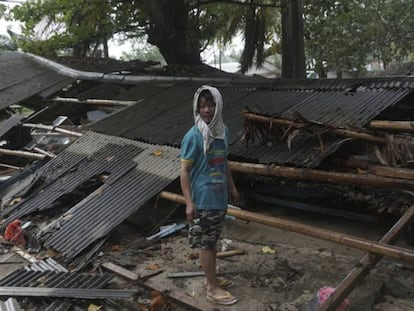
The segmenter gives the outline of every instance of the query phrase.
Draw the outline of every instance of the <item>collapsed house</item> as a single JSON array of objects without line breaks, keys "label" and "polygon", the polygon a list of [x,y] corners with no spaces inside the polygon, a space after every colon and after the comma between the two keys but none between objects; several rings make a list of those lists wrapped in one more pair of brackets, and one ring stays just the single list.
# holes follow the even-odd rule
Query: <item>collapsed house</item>
[{"label": "collapsed house", "polygon": [[[230,165],[244,197],[246,211],[229,208],[229,214],[241,219],[251,220],[358,248],[377,255],[362,259],[360,271],[354,272],[357,281],[384,255],[413,263],[413,251],[389,246],[411,221],[414,183],[412,169],[412,112],[414,92],[414,79],[409,77],[375,78],[340,80],[273,80],[211,73],[205,77],[184,76],[180,77],[137,75],[126,74],[123,68],[111,68],[111,73],[87,72],[71,68],[36,56],[19,53],[1,53],[0,70],[3,76],[0,86],[0,106],[3,110],[1,161],[7,179],[0,185],[2,200],[3,231],[16,219],[31,222],[38,245],[32,246],[53,250],[56,260],[76,274],[73,278],[86,279],[93,276],[77,275],[99,251],[113,230],[145,206],[161,198],[182,203],[182,198],[177,194],[180,163],[179,148],[184,133],[192,124],[192,100],[195,89],[201,84],[212,84],[220,90],[224,99],[223,117],[230,132]],[[305,211],[373,222],[383,221],[398,222],[398,226],[381,241],[371,243],[331,232],[325,232],[285,221],[263,219],[248,208],[253,201]],[[80,289],[81,282],[75,283],[74,291],[62,290],[58,296],[47,291],[40,293],[36,285],[41,277],[56,279],[48,269],[42,275],[26,276],[32,283],[12,283],[23,271],[14,272],[1,282],[0,295],[17,296],[12,288],[21,287],[25,296],[78,298],[129,297],[132,291],[111,291],[103,289],[109,276],[103,275],[95,282],[85,283],[90,292]],[[358,282],[354,281],[351,286],[345,284],[322,309],[332,307],[346,297]],[[52,282],[45,287],[61,288]],[[28,115],[23,115],[24,109],[32,109]]]}]

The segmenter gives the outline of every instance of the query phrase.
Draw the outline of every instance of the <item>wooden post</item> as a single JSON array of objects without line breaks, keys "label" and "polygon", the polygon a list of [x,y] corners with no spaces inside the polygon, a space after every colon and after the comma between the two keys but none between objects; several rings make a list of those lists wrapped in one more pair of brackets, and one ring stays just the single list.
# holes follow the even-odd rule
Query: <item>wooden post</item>
[{"label": "wooden post", "polygon": [[[294,232],[329,241],[381,255],[390,257],[414,264],[414,251],[369,240],[333,231],[323,229],[308,225],[302,224],[295,222],[274,217],[264,216],[257,213],[237,209],[229,207],[227,210],[227,214],[243,220],[252,221],[266,225]],[[163,191],[158,195],[162,198],[176,202],[185,203],[184,196],[169,192]]]},{"label": "wooden post", "polygon": [[[246,118],[257,122],[273,124],[284,126],[301,128],[308,123],[299,122],[283,119],[265,116],[255,114],[245,111],[242,112]],[[343,129],[333,127],[329,127],[332,132],[342,136],[371,142],[375,143],[386,144],[387,140],[386,138],[369,134],[360,132]],[[322,128],[325,126],[322,124],[313,123],[309,122],[310,125],[315,126],[319,126]]]},{"label": "wooden post", "polygon": [[[317,311],[334,311],[341,303],[355,288],[369,272],[378,262],[383,257],[376,255],[366,254],[361,260],[337,287],[331,296],[320,305]],[[393,227],[381,238],[380,242],[390,244],[394,242],[407,225],[411,224],[414,214],[414,206],[411,206]]]},{"label": "wooden post", "polygon": [[404,179],[381,177],[367,174],[361,175],[362,174],[342,173],[310,169],[279,166],[271,166],[260,164],[256,164],[228,161],[230,169],[235,172],[268,176],[282,177],[287,178],[309,181],[313,181],[338,184],[342,184],[359,186],[383,188],[389,188],[393,189],[414,191],[414,181]]}]

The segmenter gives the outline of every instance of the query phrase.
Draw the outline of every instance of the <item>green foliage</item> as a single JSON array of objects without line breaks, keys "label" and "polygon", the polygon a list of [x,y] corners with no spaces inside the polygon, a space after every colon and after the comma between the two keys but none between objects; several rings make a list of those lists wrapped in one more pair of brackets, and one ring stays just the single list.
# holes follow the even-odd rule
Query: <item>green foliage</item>
[{"label": "green foliage", "polygon": [[[414,40],[414,0],[305,0],[304,5],[304,21],[305,47],[308,66],[323,77],[329,69],[362,73],[368,60],[378,60],[387,65],[413,59]],[[155,2],[159,4],[170,0],[36,0],[24,2],[12,9],[12,18],[24,23],[23,37],[18,38],[18,44],[24,50],[43,55],[54,55],[62,53],[71,53],[75,55],[99,55],[100,49],[105,49],[105,43],[115,35],[128,39],[143,38],[156,27],[150,17]],[[188,44],[202,51],[208,46],[214,44],[222,51],[227,48],[234,37],[241,33],[245,36],[244,49],[241,59],[245,70],[255,60],[259,65],[267,56],[281,54],[281,25],[280,8],[265,6],[254,6],[215,1],[175,0],[186,12],[177,12],[187,17],[185,30]],[[133,45],[131,52],[122,56],[127,59],[138,57],[143,59],[161,60],[158,49],[140,44]],[[274,5],[274,0],[255,0],[255,4]],[[5,6],[0,4],[0,16],[5,15]],[[172,20],[166,20],[167,25],[173,25]],[[176,53],[182,53],[183,49],[176,48]]]},{"label": "green foliage", "polygon": [[414,46],[414,22],[412,18],[414,11],[414,2],[410,0],[343,0],[331,1],[321,0],[319,1],[308,1],[305,5],[304,23],[305,41],[307,57],[310,67],[314,67],[320,76],[325,76],[327,68],[332,68],[338,71],[351,71],[361,72],[368,59],[377,59],[385,64],[406,61]]},{"label": "green foliage", "polygon": [[44,1],[39,0],[35,1],[28,1],[19,6],[15,6],[12,11],[13,18],[24,23],[23,34],[26,40],[19,43],[24,50],[42,54],[55,54],[63,48],[73,48],[76,54],[85,55],[91,47],[96,47],[115,32],[114,25],[112,21],[111,16],[115,8],[112,5],[111,1],[87,0],[64,0]]}]

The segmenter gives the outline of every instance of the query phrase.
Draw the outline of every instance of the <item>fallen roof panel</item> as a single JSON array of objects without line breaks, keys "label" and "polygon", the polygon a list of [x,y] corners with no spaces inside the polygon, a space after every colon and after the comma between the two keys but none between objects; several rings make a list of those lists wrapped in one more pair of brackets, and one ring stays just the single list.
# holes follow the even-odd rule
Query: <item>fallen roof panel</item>
[{"label": "fallen roof panel", "polygon": [[101,274],[73,273],[66,272],[44,271],[28,271],[23,268],[13,272],[1,280],[0,281],[0,286],[11,287],[37,287],[60,288],[104,288],[112,278],[112,276],[108,274]]},{"label": "fallen roof panel", "polygon": [[[272,163],[293,165],[307,167],[315,167],[347,140],[341,137],[324,134],[322,138],[324,145],[322,150],[318,137],[312,135],[295,137],[290,150],[285,142],[276,143],[250,142],[247,146],[244,140],[244,117],[240,114],[245,109],[271,116],[277,116],[292,120],[303,118],[333,126],[355,128],[361,128],[387,108],[396,104],[413,91],[414,79],[396,79],[321,80],[315,81],[278,81],[272,89],[266,88],[251,89],[228,86],[217,86],[222,93],[224,102],[223,118],[230,131],[230,156],[234,159],[248,159],[255,162],[268,164]],[[152,97],[115,113],[91,125],[92,129],[105,133],[160,144],[179,146],[187,129],[193,125],[192,108],[193,95],[198,86],[188,84],[172,86]],[[134,93],[131,98],[125,95],[124,99],[134,100]]]},{"label": "fallen roof panel", "polygon": [[57,91],[56,86],[68,85],[75,79],[66,77],[53,70],[41,65],[27,57],[23,53],[11,52],[0,52],[0,71],[2,78],[0,81],[0,109],[19,102],[25,99],[42,92],[46,94],[50,94],[49,89]]},{"label": "fallen roof panel", "polygon": [[38,180],[45,180],[45,184],[32,196],[7,211],[11,213],[6,223],[29,214],[54,208],[59,199],[75,190],[78,186],[96,176],[103,174],[109,176],[103,185],[71,208],[59,219],[60,229],[52,234],[45,244],[65,254],[70,258],[74,257],[91,244],[108,233],[179,176],[180,161],[178,149],[165,146],[152,145],[121,138],[91,132],[87,132],[58,156],[49,162],[36,173]]}]

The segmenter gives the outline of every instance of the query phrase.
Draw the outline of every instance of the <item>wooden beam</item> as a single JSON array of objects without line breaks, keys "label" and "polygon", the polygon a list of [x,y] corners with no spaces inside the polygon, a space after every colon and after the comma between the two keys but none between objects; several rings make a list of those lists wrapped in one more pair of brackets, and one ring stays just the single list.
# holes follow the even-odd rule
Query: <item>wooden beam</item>
[{"label": "wooden beam", "polygon": [[231,171],[235,172],[268,176],[273,176],[300,180],[321,182],[337,184],[343,184],[357,186],[381,188],[385,188],[414,191],[414,181],[404,179],[381,177],[367,174],[361,175],[362,174],[342,173],[302,168],[298,168],[279,166],[273,166],[260,164],[242,163],[243,162],[228,161]]},{"label": "wooden beam", "polygon": [[[271,117],[256,114],[245,111],[243,111],[244,116],[249,120],[264,123],[269,123],[269,125],[275,124],[275,125],[291,127],[302,128],[307,125],[317,126],[322,129],[326,129],[328,127],[323,124],[319,124],[312,122],[307,123],[303,122],[292,121],[290,120]],[[375,143],[386,144],[387,140],[386,138],[370,134],[354,131],[332,127],[328,128],[331,132],[339,135],[347,137],[371,142]]]},{"label": "wooden beam", "polygon": [[[379,261],[383,257],[371,254],[366,254],[347,276],[342,281],[336,288],[332,295],[320,305],[317,311],[334,311],[341,303],[358,285],[369,272]],[[381,243],[389,244],[394,243],[402,231],[412,222],[414,214],[414,206],[411,206],[399,220],[380,240]]]},{"label": "wooden beam", "polygon": [[414,131],[414,122],[410,121],[398,121],[378,120],[374,120],[370,122],[368,126],[371,128],[376,129],[386,130],[407,131]]},{"label": "wooden beam", "polygon": [[398,178],[414,180],[414,170],[405,168],[392,167],[381,165],[370,164],[366,162],[362,161],[354,160],[347,160],[345,163],[347,167],[354,168],[358,168],[367,171],[367,173],[379,176],[394,178]]},{"label": "wooden beam", "polygon": [[[168,296],[173,300],[186,306],[190,308],[190,310],[203,311],[215,311],[214,306],[205,303],[197,300],[193,297],[191,297],[181,292],[162,285],[152,280],[147,280],[144,282],[139,282],[135,284],[146,288],[152,290],[156,290],[163,293]],[[103,264],[102,263],[102,267],[119,275],[125,278],[136,282],[139,278],[137,273],[131,272],[127,273],[124,268],[118,266],[112,263],[107,262]]]},{"label": "wooden beam", "polygon": [[[227,214],[243,220],[252,221],[266,225],[294,232],[347,246],[384,256],[386,256],[414,264],[414,251],[373,241],[350,235],[324,229],[291,221],[269,216],[264,216],[256,213],[229,207],[227,210]],[[185,203],[185,198],[181,195],[164,191],[163,191],[158,195],[162,198],[181,203]]]}]

